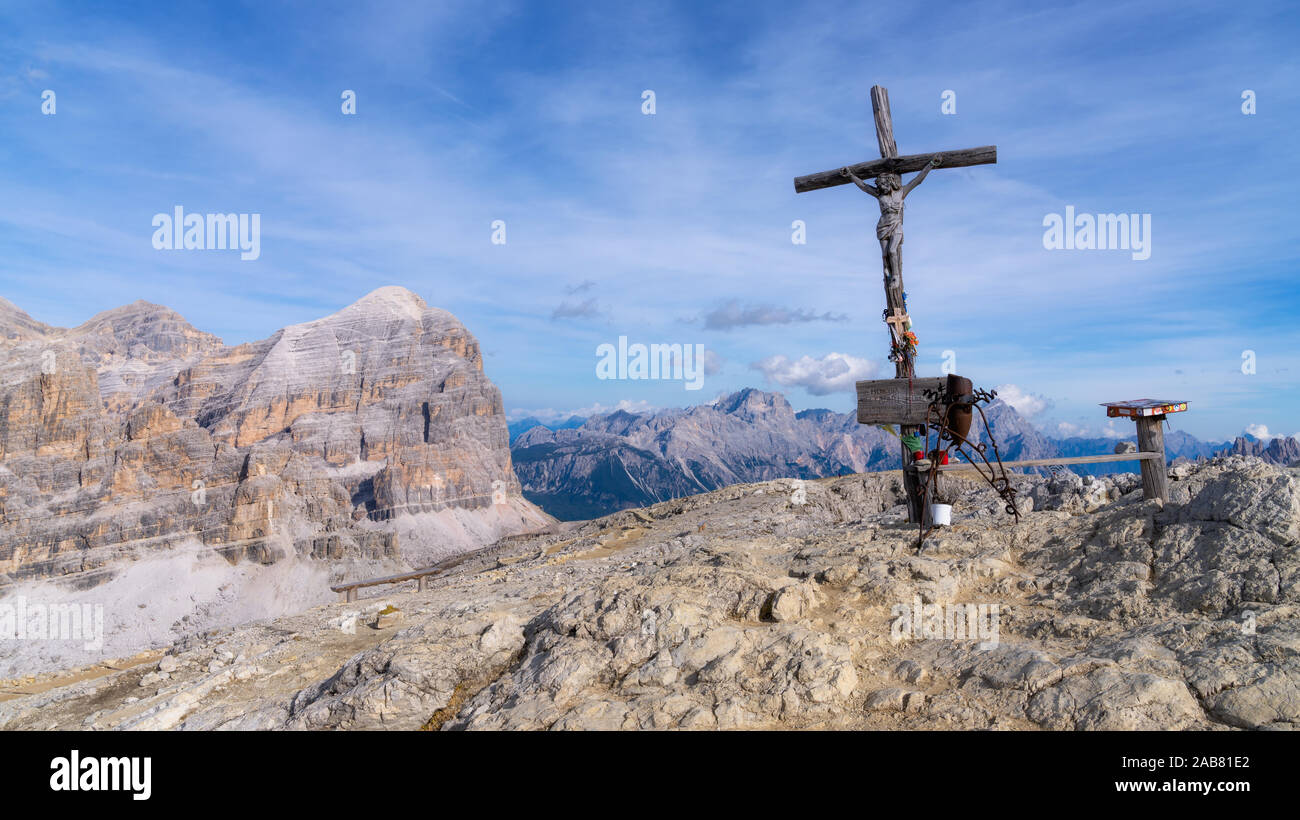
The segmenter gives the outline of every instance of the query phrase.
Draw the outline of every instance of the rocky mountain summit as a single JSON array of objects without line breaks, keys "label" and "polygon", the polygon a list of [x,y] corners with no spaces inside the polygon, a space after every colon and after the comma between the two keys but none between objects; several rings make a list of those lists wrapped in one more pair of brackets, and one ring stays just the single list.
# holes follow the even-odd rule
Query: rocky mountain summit
[{"label": "rocky mountain summit", "polygon": [[[6,301],[0,308],[0,595],[15,592],[17,583],[58,578],[82,589],[107,582],[136,560],[217,553],[231,564],[270,565],[289,557],[321,562],[334,574],[424,563],[546,524],[549,519],[523,498],[512,468],[500,393],[484,374],[478,343],[459,321],[403,288],[385,287],[326,318],[284,328],[266,340],[233,346],[192,327],[176,312],[144,301],[106,312],[73,329],[53,328],[33,320]],[[310,601],[327,599],[326,579],[314,579]]]},{"label": "rocky mountain summit", "polygon": [[1300,460],[1300,441],[1293,437],[1280,436],[1273,438],[1266,442],[1252,437],[1237,437],[1227,452],[1232,454],[1257,457],[1274,464],[1295,466]]},{"label": "rocky mountain summit", "polygon": [[390,589],[356,603],[327,605],[294,616],[189,636],[158,657],[142,657],[78,677],[24,681],[1,689],[0,728],[205,729],[629,729],[633,728],[1280,729],[1300,726],[1300,472],[1242,456],[1174,469],[1170,503],[1143,500],[1136,476],[1018,478],[1023,519],[1016,525],[990,491],[970,482],[959,494],[953,525],[924,540],[905,520],[899,472],[744,484],[507,540],[450,565],[423,590]]}]

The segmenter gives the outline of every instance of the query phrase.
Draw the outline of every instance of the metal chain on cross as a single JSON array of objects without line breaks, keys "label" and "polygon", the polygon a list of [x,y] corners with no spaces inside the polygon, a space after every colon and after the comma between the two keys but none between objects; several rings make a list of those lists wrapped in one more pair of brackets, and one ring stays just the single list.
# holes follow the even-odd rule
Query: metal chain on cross
[{"label": "metal chain on cross", "polygon": [[[938,451],[944,442],[948,442],[998,495],[1006,504],[1005,510],[1019,523],[1020,517],[1016,500],[1017,490],[1013,487],[1000,457],[1000,452],[981,404],[996,400],[996,390],[973,389],[969,395],[949,396],[943,391],[927,390],[922,394],[929,402],[926,418],[925,452],[927,456]],[[978,411],[984,432],[980,443],[971,442],[967,436],[952,428],[949,424],[953,409],[964,407]],[[932,463],[927,480],[922,486],[922,496],[926,503],[930,503],[938,475],[937,465]],[[926,529],[923,522],[919,525],[920,537],[918,548],[935,528]],[[935,449],[931,451],[930,442],[931,427],[937,432]],[[977,455],[989,473],[986,473],[971,455]],[[997,468],[986,456],[990,446]]]}]

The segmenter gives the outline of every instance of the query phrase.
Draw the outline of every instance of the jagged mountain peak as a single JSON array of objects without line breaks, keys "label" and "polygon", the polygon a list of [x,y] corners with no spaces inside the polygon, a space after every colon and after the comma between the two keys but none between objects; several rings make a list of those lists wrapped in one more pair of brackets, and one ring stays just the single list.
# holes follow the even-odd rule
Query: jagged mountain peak
[{"label": "jagged mountain peak", "polygon": [[53,328],[34,319],[28,314],[6,299],[0,296],[0,340],[25,341],[47,335]]},{"label": "jagged mountain peak", "polygon": [[1264,441],[1248,434],[1243,434],[1235,439],[1229,451],[1234,454],[1260,457],[1274,464],[1288,465],[1300,458],[1300,441],[1293,437],[1280,436]]},{"label": "jagged mountain peak", "polygon": [[23,318],[29,321],[33,321],[30,316],[13,303],[4,297],[0,297],[0,317],[14,316]]},{"label": "jagged mountain peak", "polygon": [[793,416],[794,410],[783,394],[763,391],[755,388],[744,388],[744,389],[718,399],[715,405],[721,412],[746,418],[752,418],[773,413]]},{"label": "jagged mountain peak", "polygon": [[606,414],[589,417],[580,429],[591,432],[605,432],[617,435],[627,435],[635,428],[642,427],[647,418],[652,418],[654,414],[641,415],[630,412],[624,409],[619,409]]},{"label": "jagged mountain peak", "polygon": [[[250,395],[264,396],[284,389],[284,385],[305,386],[335,377],[366,371],[372,378],[387,378],[406,367],[408,354],[420,349],[430,352],[423,342],[418,348],[408,347],[411,340],[424,339],[447,358],[463,360],[481,371],[481,356],[477,342],[464,325],[450,312],[429,306],[421,297],[402,286],[381,287],[330,315],[284,327],[269,338],[252,344],[260,350],[248,366],[260,374],[248,378],[243,387],[254,390]],[[445,366],[433,369],[444,373]]]},{"label": "jagged mountain peak", "polygon": [[215,335],[198,330],[179,313],[168,307],[143,300],[137,300],[132,303],[100,312],[67,333],[69,339],[83,346],[83,354],[87,353],[95,360],[102,356],[130,356],[138,358],[145,355],[184,359],[197,354],[212,352],[222,347],[222,340]]},{"label": "jagged mountain peak", "polygon": [[87,328],[131,318],[153,316],[162,316],[184,320],[176,311],[166,306],[141,299],[99,312],[73,330]]},{"label": "jagged mountain peak", "polygon": [[456,316],[448,311],[430,305],[421,297],[407,288],[398,286],[386,286],[374,290],[330,315],[285,327],[278,333],[281,339],[293,341],[319,332],[337,335],[351,336],[357,328],[368,328],[372,331],[384,327],[399,328],[405,326],[414,326],[444,334],[468,336],[468,331]]},{"label": "jagged mountain peak", "polygon": [[372,291],[347,307],[343,311],[359,311],[370,312],[381,311],[398,314],[402,314],[417,318],[430,308],[418,294],[402,286],[383,286]]}]

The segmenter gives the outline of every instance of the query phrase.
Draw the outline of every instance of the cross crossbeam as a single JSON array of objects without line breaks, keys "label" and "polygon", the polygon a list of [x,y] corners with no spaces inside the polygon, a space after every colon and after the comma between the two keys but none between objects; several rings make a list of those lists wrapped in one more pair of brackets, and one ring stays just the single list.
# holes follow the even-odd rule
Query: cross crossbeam
[{"label": "cross crossbeam", "polygon": [[[982,147],[935,153],[890,157],[863,162],[848,167],[854,174],[863,179],[873,178],[885,173],[903,174],[922,170],[937,156],[942,158],[940,168],[965,167],[997,163],[997,146],[982,146]],[[841,168],[797,177],[793,180],[796,193],[800,193],[848,184],[850,180],[841,174]]]}]

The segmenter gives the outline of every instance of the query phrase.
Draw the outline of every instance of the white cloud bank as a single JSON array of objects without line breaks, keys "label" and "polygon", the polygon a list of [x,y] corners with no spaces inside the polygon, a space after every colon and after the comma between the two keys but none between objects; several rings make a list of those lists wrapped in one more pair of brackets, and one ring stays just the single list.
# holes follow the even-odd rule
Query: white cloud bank
[{"label": "white cloud bank", "polygon": [[1014,384],[1003,384],[996,387],[997,396],[1012,407],[1022,416],[1031,418],[1047,409],[1051,405],[1045,398],[1031,394]]},{"label": "white cloud bank", "polygon": [[[1249,424],[1244,428],[1244,433],[1257,439],[1263,442],[1268,442],[1276,438],[1283,438],[1285,434],[1272,434],[1266,424]],[[1290,438],[1300,441],[1300,432],[1291,434]]]},{"label": "white cloud bank", "polygon": [[767,380],[784,387],[799,387],[814,395],[827,395],[833,393],[855,391],[855,381],[870,378],[875,374],[876,366],[874,362],[845,354],[832,352],[820,358],[814,358],[806,355],[796,360],[780,355],[768,357],[752,364],[752,368],[763,373]]}]

